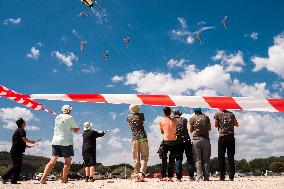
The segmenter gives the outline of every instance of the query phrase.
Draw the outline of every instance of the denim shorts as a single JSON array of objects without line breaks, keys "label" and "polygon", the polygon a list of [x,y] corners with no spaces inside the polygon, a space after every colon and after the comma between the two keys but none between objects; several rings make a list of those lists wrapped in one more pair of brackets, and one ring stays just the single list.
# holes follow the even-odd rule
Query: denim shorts
[{"label": "denim shorts", "polygon": [[67,146],[56,145],[52,145],[52,156],[65,157],[69,157],[74,156],[74,154],[73,145]]}]

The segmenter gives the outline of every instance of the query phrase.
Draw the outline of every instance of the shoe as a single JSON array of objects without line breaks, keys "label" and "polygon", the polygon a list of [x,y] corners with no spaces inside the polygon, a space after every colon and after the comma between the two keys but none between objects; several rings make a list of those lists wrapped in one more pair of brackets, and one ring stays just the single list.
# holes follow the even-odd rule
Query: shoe
[{"label": "shoe", "polygon": [[182,180],[181,179],[177,179],[177,182],[182,182]]},{"label": "shoe", "polygon": [[160,181],[167,181],[167,178],[161,178]]},{"label": "shoe", "polygon": [[92,178],[88,179],[88,182],[92,182],[96,181]]},{"label": "shoe", "polygon": [[11,181],[11,184],[20,184],[22,183],[18,183],[17,181]]},{"label": "shoe", "polygon": [[90,179],[85,179],[85,182],[88,182],[89,180]]},{"label": "shoe", "polygon": [[1,180],[3,184],[6,184],[7,180],[2,177],[1,176]]},{"label": "shoe", "polygon": [[195,181],[195,178],[193,177],[189,177],[189,181]]},{"label": "shoe", "polygon": [[174,182],[172,178],[168,178],[167,182]]},{"label": "shoe", "polygon": [[230,178],[230,181],[234,181],[234,179],[232,178]]},{"label": "shoe", "polygon": [[219,181],[225,181],[225,179],[221,178],[220,177]]}]

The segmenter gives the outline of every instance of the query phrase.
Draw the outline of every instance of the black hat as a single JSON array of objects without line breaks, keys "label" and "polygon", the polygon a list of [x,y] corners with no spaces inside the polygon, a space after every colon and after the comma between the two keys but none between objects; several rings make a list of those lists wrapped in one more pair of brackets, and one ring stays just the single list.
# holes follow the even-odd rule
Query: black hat
[{"label": "black hat", "polygon": [[25,122],[23,118],[19,118],[16,122],[16,123],[19,128],[22,127],[22,126]]}]

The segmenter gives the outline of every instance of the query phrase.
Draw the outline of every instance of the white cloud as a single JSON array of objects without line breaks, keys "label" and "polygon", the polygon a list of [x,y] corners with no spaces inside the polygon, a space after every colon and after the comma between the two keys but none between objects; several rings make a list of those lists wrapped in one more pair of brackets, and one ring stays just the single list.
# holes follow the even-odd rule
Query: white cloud
[{"label": "white cloud", "polygon": [[183,67],[183,70],[178,73],[178,76],[174,76],[170,73],[160,72],[155,72],[135,71],[128,73],[125,77],[124,84],[133,86],[135,91],[139,93],[150,93],[174,95],[188,95],[192,94],[199,95],[204,95],[208,96],[211,95],[246,96],[257,97],[280,96],[276,93],[272,93],[268,90],[265,82],[254,83],[252,84],[248,84],[232,78],[230,72],[223,67],[225,66],[216,64],[214,65],[210,65],[201,70],[194,65],[188,65]]},{"label": "white cloud", "polygon": [[7,18],[9,19],[5,19],[3,22],[4,25],[13,25],[20,24],[20,23],[22,19],[21,18],[17,18],[13,19],[14,18]]},{"label": "white cloud", "polygon": [[87,74],[94,73],[98,72],[99,69],[91,65],[92,66],[86,66],[80,70],[82,71],[80,72]]},{"label": "white cloud", "polygon": [[36,131],[40,129],[39,127],[35,126],[29,126],[29,124],[28,122],[32,120],[37,120],[34,116],[30,110],[23,108],[17,107],[13,107],[15,108],[1,108],[0,111],[0,121],[4,124],[3,127],[4,128],[9,129],[13,129],[17,128],[16,123],[15,123],[18,118],[22,117],[27,123],[26,131],[27,130],[31,130]]},{"label": "white cloud", "polygon": [[72,30],[73,35],[75,35],[78,39],[82,39],[81,34],[80,36],[79,32],[75,29]]},{"label": "white cloud", "polygon": [[250,35],[250,36],[253,40],[257,40],[258,39],[258,35],[260,35],[256,32],[252,32]]},{"label": "white cloud", "polygon": [[107,144],[113,148],[121,149],[122,148],[122,144],[119,140],[119,137],[115,136],[113,136],[108,140]]},{"label": "white cloud", "polygon": [[186,62],[188,62],[184,59],[177,60],[175,59],[170,59],[167,64],[167,65],[169,68],[180,67],[184,67]]},{"label": "white cloud", "polygon": [[187,29],[188,28],[186,22],[186,20],[182,17],[178,17],[178,20],[180,24],[183,29]]},{"label": "white cloud", "polygon": [[68,67],[72,67],[73,66],[73,62],[78,60],[78,58],[75,54],[71,52],[72,53],[68,52],[67,54],[62,53],[58,51],[54,51],[50,54],[55,57],[64,64]]},{"label": "white cloud", "polygon": [[113,77],[112,78],[112,82],[119,82],[124,80],[124,77],[116,75]]},{"label": "white cloud", "polygon": [[220,61],[221,64],[225,66],[227,71],[230,72],[241,72],[243,68],[241,67],[244,66],[243,53],[241,51],[235,52],[237,53],[228,54],[224,51],[222,50],[218,50],[215,56],[211,58],[215,61]]},{"label": "white cloud", "polygon": [[26,56],[29,58],[36,60],[38,60],[38,59],[40,55],[40,50],[35,47],[31,47],[31,49],[30,54],[29,52]]},{"label": "white cloud", "polygon": [[284,78],[284,63],[283,65],[284,59],[284,34],[281,34],[274,37],[274,45],[269,47],[268,50],[268,56],[267,58],[256,56],[251,58],[251,60],[255,65],[254,69],[252,70],[255,72],[262,70],[264,68],[268,69],[267,70],[272,72],[278,75],[282,78]]}]

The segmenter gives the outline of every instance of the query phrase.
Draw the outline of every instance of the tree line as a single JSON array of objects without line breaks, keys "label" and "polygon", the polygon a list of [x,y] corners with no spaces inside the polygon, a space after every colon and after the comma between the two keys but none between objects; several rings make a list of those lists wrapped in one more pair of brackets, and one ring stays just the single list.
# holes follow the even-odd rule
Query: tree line
[{"label": "tree line", "polygon": [[[236,171],[243,173],[254,173],[257,175],[263,173],[267,170],[272,171],[275,173],[280,173],[284,172],[284,156],[277,157],[274,156],[266,158],[258,158],[248,161],[244,159],[235,161],[236,165]],[[42,156],[24,155],[23,158],[23,162],[22,173],[32,175],[36,173],[43,172],[45,165],[49,162],[49,158],[43,157]],[[126,172],[128,179],[133,170],[132,166],[128,164],[121,164],[109,166],[105,166],[100,163],[98,163],[96,171],[103,174],[115,172],[120,173],[125,173],[125,165],[126,167]],[[0,175],[3,175],[7,170],[11,164],[10,154],[7,152],[0,152]],[[216,157],[210,160],[210,173],[214,174],[218,169],[218,158]],[[83,168],[84,168],[83,164],[79,163],[73,163],[70,170],[72,172],[78,172],[83,174],[84,172]],[[147,173],[153,173],[160,172],[161,168],[161,163],[156,165],[148,166]],[[62,170],[63,164],[62,162],[58,162],[56,165],[52,174],[56,175],[60,175],[60,171]],[[187,171],[187,163],[183,163],[183,170]]]}]

